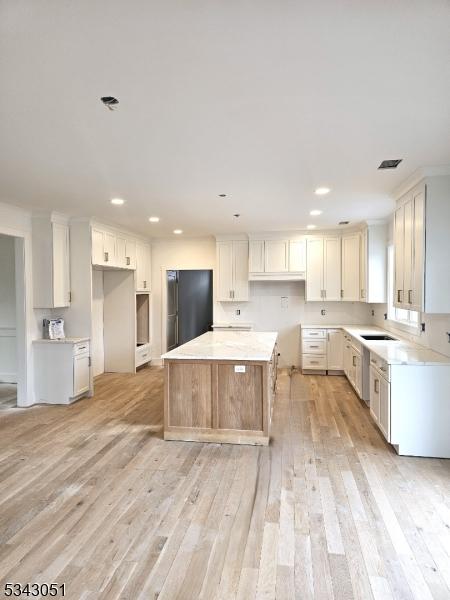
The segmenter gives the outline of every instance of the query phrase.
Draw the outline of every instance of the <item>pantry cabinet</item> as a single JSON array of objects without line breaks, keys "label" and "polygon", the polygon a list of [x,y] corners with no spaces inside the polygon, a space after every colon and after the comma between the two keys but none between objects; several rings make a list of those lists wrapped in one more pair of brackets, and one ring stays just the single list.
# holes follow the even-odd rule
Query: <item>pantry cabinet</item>
[{"label": "pantry cabinet", "polygon": [[248,279],[249,247],[248,242],[243,240],[224,240],[222,241],[217,241],[216,248],[217,282],[217,301],[248,301]]},{"label": "pantry cabinet", "polygon": [[35,308],[58,308],[69,307],[71,299],[70,284],[70,250],[68,218],[55,213],[33,216],[32,225],[33,271],[33,303]]},{"label": "pantry cabinet", "polygon": [[344,301],[360,301],[360,233],[353,233],[342,236],[342,280],[341,299]]},{"label": "pantry cabinet", "polygon": [[341,243],[340,236],[327,236],[325,237],[312,237],[307,239],[306,254],[306,301],[341,301]]}]

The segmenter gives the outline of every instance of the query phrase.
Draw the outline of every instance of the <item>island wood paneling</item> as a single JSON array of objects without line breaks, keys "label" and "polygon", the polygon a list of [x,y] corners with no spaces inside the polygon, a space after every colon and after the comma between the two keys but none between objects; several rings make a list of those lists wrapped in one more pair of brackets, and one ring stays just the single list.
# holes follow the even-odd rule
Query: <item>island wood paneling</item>
[{"label": "island wood paneling", "polygon": [[169,370],[167,380],[170,392],[168,407],[168,425],[198,428],[210,428],[212,424],[212,373],[211,364],[205,363],[188,363],[173,361],[168,366]]},{"label": "island wood paneling", "polygon": [[217,386],[218,402],[218,429],[229,429],[263,431],[263,366],[259,364],[255,365],[246,365],[244,373],[240,372],[236,373],[233,364],[218,364],[218,382]]}]

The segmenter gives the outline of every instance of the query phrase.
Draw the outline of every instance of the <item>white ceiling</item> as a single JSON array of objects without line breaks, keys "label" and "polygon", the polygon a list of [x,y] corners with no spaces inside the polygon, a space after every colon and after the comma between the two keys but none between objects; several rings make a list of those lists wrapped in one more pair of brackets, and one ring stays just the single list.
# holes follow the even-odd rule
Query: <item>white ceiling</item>
[{"label": "white ceiling", "polygon": [[[0,200],[28,207],[52,208],[75,215],[96,216],[151,235],[166,235],[179,226],[187,235],[301,228],[312,221],[325,228],[345,219],[354,221],[385,216],[393,210],[389,192],[419,167],[450,163],[450,3],[446,0],[315,0],[179,1],[164,0],[0,0]],[[379,172],[376,167],[383,159],[404,158],[397,171]],[[117,111],[109,112],[98,99],[105,95],[115,95],[121,102]],[[333,188],[330,195],[318,199],[312,191],[321,184]],[[127,201],[123,207],[112,207],[108,201],[117,195]],[[324,209],[322,217],[309,217],[312,208]],[[147,223],[150,214],[162,217],[158,225]]]}]

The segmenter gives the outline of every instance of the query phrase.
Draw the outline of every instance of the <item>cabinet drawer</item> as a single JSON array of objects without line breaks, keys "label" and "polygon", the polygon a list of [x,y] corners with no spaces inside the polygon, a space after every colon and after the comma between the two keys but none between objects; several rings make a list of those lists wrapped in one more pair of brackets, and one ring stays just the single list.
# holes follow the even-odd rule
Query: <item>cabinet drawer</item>
[{"label": "cabinet drawer", "polygon": [[326,338],[326,329],[307,329],[303,328],[302,331],[302,338],[305,339],[315,339],[319,338],[324,339]]},{"label": "cabinet drawer", "polygon": [[303,353],[308,354],[315,354],[326,355],[326,340],[322,339],[315,339],[317,340],[309,339],[303,339],[302,342],[302,349]]},{"label": "cabinet drawer", "polygon": [[89,340],[84,342],[79,342],[75,344],[73,350],[74,356],[77,356],[83,354],[89,354],[90,346]]},{"label": "cabinet drawer", "polygon": [[326,370],[327,366],[326,356],[317,355],[313,355],[303,354],[302,359],[302,369],[309,369]]},{"label": "cabinet drawer", "polygon": [[383,377],[390,381],[390,369],[389,365],[386,361],[379,357],[375,354],[371,352],[370,355],[370,362],[371,366],[375,368]]},{"label": "cabinet drawer", "polygon": [[139,366],[148,362],[150,362],[151,358],[151,349],[150,345],[146,344],[143,345],[136,348],[136,366]]}]

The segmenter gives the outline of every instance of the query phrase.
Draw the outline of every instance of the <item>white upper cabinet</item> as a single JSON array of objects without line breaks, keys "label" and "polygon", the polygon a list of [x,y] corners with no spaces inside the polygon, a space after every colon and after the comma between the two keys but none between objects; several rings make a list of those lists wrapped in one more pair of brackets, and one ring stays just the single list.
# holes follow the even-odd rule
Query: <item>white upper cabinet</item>
[{"label": "white upper cabinet", "polygon": [[265,272],[270,273],[284,273],[288,271],[288,266],[289,242],[285,240],[267,240],[265,243]]},{"label": "white upper cabinet", "polygon": [[136,269],[136,241],[125,238],[126,237],[117,236],[116,241],[116,263],[118,267],[128,269]]},{"label": "white upper cabinet", "polygon": [[249,271],[252,273],[264,273],[265,269],[264,266],[264,260],[265,244],[263,240],[253,240],[249,242]]},{"label": "white upper cabinet", "polygon": [[323,299],[327,301],[337,301],[341,300],[341,241],[340,236],[326,236],[324,239],[324,254]]},{"label": "white upper cabinet", "polygon": [[249,276],[250,280],[296,280],[305,279],[306,261],[306,241],[303,235],[288,239],[284,239],[278,234],[272,234],[271,238],[269,233],[265,239],[250,239],[249,246]]},{"label": "white upper cabinet", "polygon": [[324,245],[323,238],[311,238],[307,240],[306,263],[306,301],[323,301],[323,287],[324,259]]},{"label": "white upper cabinet", "polygon": [[68,219],[63,216],[52,213],[48,215],[33,215],[32,227],[34,308],[60,308],[70,306],[70,255]]},{"label": "white upper cabinet", "polygon": [[109,268],[133,270],[137,270],[137,247],[140,243],[140,261],[141,265],[140,269],[140,273],[137,278],[137,282],[140,282],[140,288],[147,282],[146,292],[150,287],[150,277],[149,273],[150,269],[150,246],[127,234],[111,230],[98,225],[93,225],[91,232],[92,254],[92,265]]},{"label": "white upper cabinet", "polygon": [[343,301],[359,301],[361,292],[360,281],[360,233],[347,234],[342,236],[342,292],[341,296]]},{"label": "white upper cabinet", "polygon": [[96,228],[92,228],[92,263],[95,265],[115,267],[117,266],[116,259],[116,237],[113,233]]},{"label": "white upper cabinet", "polygon": [[149,244],[138,241],[136,244],[136,291],[147,292],[151,290],[151,249]]},{"label": "white upper cabinet", "polygon": [[289,272],[306,272],[306,240],[289,240]]},{"label": "white upper cabinet", "polygon": [[397,307],[421,312],[446,314],[450,313],[450,280],[448,266],[448,257],[450,253],[450,174],[427,176],[401,196],[397,203],[394,222],[395,278],[394,295],[394,303]]},{"label": "white upper cabinet", "polygon": [[360,235],[360,301],[368,303],[386,303],[387,299],[387,241],[388,227],[387,223],[376,223],[368,225],[364,228]]},{"label": "white upper cabinet", "polygon": [[216,247],[217,277],[217,301],[248,301],[248,275],[249,253],[249,246],[247,241],[239,240],[229,240],[225,241],[217,241]]}]

